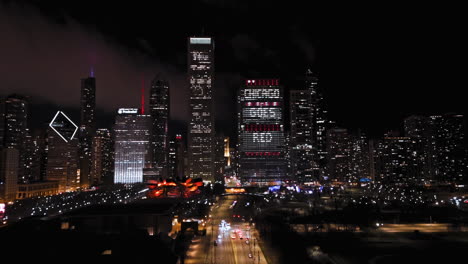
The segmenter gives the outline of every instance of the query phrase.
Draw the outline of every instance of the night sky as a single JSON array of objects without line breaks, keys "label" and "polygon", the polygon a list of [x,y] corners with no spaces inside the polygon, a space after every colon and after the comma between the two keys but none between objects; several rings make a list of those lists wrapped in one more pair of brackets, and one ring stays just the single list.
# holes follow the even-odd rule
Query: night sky
[{"label": "night sky", "polygon": [[280,78],[287,91],[302,86],[304,73],[309,67],[319,75],[331,118],[341,126],[354,129],[361,128],[372,136],[379,136],[387,130],[400,128],[402,119],[412,113],[433,114],[452,112],[467,114],[465,100],[467,61],[466,21],[461,8],[446,9],[439,6],[430,7],[426,6],[355,6],[325,9],[316,5],[302,6],[291,1],[291,7],[276,5],[268,1],[131,1],[124,3],[101,1],[67,1],[45,4],[40,1],[0,1],[0,95],[18,93],[30,96],[32,105],[32,126],[38,126],[50,120],[58,109],[71,114],[74,120],[79,121],[80,78],[87,77],[92,66],[97,80],[97,102],[99,125],[111,127],[117,107],[138,107],[142,75],[147,84],[157,73],[168,79],[171,86],[171,105],[172,133],[186,130],[185,124],[188,118],[188,95],[186,73],[187,37],[204,34],[215,38],[215,101],[217,130],[235,136],[235,93],[243,78]]}]

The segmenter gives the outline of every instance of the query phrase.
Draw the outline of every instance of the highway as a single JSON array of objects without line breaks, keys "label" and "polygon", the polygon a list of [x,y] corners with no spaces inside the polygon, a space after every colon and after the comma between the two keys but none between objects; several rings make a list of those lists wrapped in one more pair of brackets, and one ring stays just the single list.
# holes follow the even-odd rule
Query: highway
[{"label": "highway", "polygon": [[[195,238],[187,254],[185,263],[192,264],[202,264],[221,263],[225,264],[262,263],[267,263],[262,251],[258,244],[258,235],[253,225],[249,226],[248,222],[242,220],[242,217],[233,217],[233,211],[232,206],[235,201],[237,201],[235,206],[243,207],[248,202],[248,196],[234,195],[226,196],[220,198],[219,202],[212,207],[211,218],[208,224],[207,232],[206,236]],[[223,220],[231,226],[221,224]],[[239,213],[243,210],[235,210]]]}]

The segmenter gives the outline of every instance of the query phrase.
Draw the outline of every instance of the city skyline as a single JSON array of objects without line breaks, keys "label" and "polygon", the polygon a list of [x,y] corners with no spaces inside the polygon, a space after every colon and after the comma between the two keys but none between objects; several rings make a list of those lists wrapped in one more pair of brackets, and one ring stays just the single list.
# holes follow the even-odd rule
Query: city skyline
[{"label": "city skyline", "polygon": [[[248,6],[256,15],[252,25],[243,22],[237,32],[232,27],[217,25],[205,18],[181,30],[160,29],[168,35],[163,40],[153,37],[147,31],[146,20],[130,22],[122,20],[116,23],[127,24],[119,35],[94,13],[105,7],[98,5],[87,12],[75,12],[85,7],[65,4],[57,11],[57,6],[26,4],[1,3],[2,24],[17,37],[3,41],[0,51],[6,63],[1,67],[3,86],[0,93],[4,96],[13,92],[31,96],[34,113],[33,124],[36,128],[49,120],[43,116],[55,113],[56,107],[65,107],[68,113],[77,121],[79,91],[70,88],[70,94],[64,92],[63,87],[76,87],[76,79],[85,78],[93,66],[101,87],[96,94],[99,127],[111,127],[113,120],[113,114],[118,107],[138,107],[140,82],[143,73],[147,84],[158,72],[166,73],[175,93],[182,95],[171,99],[171,112],[172,126],[178,127],[173,134],[185,129],[185,125],[189,119],[188,109],[183,107],[188,101],[185,78],[185,41],[187,37],[200,34],[203,28],[217,43],[216,56],[219,60],[215,96],[226,101],[234,96],[241,80],[251,78],[280,78],[288,94],[298,86],[304,70],[310,67],[320,76],[321,82],[330,111],[330,118],[345,127],[365,129],[370,136],[381,135],[386,131],[400,126],[399,120],[415,113],[425,113],[436,114],[448,112],[466,113],[460,90],[454,85],[459,79],[456,68],[445,59],[443,53],[450,46],[439,40],[428,41],[431,23],[421,29],[422,40],[409,36],[410,28],[417,26],[406,16],[396,25],[401,34],[391,31],[384,21],[371,16],[384,29],[376,33],[357,21],[341,28],[334,24],[330,24],[330,30],[343,37],[332,36],[307,25],[306,20],[297,18],[291,21],[273,22],[277,32],[259,31],[262,25],[253,23],[269,16],[256,5]],[[38,40],[37,49],[46,49],[39,41],[49,37],[54,47],[65,41],[60,38],[64,34],[76,43],[57,50],[47,58],[20,43],[32,38]],[[220,104],[215,102],[215,110],[226,114],[217,116],[217,127],[222,128],[224,133],[235,139],[236,128],[229,121],[235,114],[235,103]],[[23,78],[15,78],[14,72],[28,72],[26,67],[17,64],[25,54],[30,54],[30,64],[38,66],[28,74],[34,85]],[[201,0],[208,10],[246,13],[246,6],[240,5],[221,7]],[[21,24],[43,34],[33,34],[22,29]],[[31,14],[30,19],[22,21],[18,18],[25,13]],[[441,95],[436,92],[438,87],[444,87],[445,93]],[[357,31],[354,35],[346,31],[355,27]],[[46,67],[37,65],[44,61],[49,61]],[[421,50],[414,50],[415,44],[421,44]],[[164,4],[161,8],[171,8],[172,4]],[[142,27],[136,31],[130,29],[137,25]],[[97,23],[95,29],[89,27],[90,23]],[[278,11],[279,7],[272,5],[272,11]],[[123,11],[117,6],[116,16]],[[381,93],[386,93],[385,100],[381,99]],[[114,89],[119,91],[120,96],[115,96]],[[133,34],[139,34],[140,38],[133,38]],[[107,61],[113,61],[115,65],[108,65]],[[426,100],[416,100],[422,95]],[[433,34],[444,34],[438,30]],[[409,22],[407,30],[404,22]],[[345,36],[351,38],[343,42]],[[69,56],[76,53],[80,56]]]}]

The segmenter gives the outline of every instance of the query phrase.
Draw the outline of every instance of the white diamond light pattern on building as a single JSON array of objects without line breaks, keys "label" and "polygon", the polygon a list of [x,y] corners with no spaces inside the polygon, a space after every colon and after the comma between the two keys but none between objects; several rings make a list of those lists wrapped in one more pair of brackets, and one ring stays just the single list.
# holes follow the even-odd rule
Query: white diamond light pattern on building
[{"label": "white diamond light pattern on building", "polygon": [[54,117],[49,125],[63,140],[67,143],[73,139],[78,129],[78,126],[74,123],[73,123],[69,117],[65,115],[62,111],[58,111]]}]

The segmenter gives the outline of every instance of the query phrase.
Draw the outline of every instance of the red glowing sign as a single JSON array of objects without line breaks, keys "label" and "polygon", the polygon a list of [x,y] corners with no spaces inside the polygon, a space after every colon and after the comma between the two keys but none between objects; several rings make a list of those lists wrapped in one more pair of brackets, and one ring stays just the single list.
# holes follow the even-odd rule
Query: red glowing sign
[{"label": "red glowing sign", "polygon": [[246,80],[246,85],[249,86],[260,86],[279,85],[279,79],[258,79],[256,80]]},{"label": "red glowing sign", "polygon": [[261,125],[253,124],[249,124],[245,126],[245,131],[281,131],[281,129],[280,125],[272,124],[265,124]]}]

